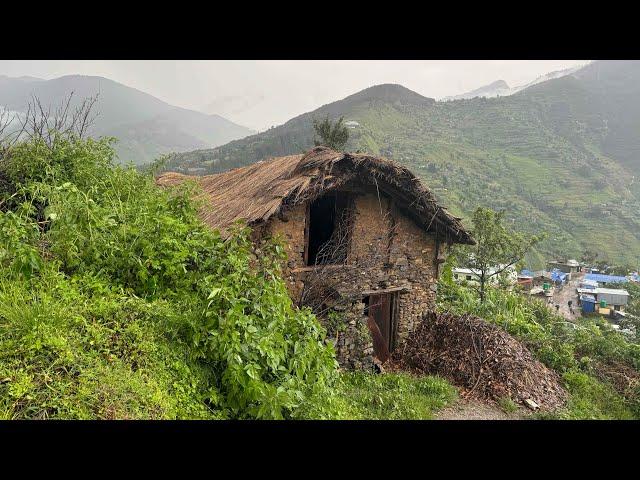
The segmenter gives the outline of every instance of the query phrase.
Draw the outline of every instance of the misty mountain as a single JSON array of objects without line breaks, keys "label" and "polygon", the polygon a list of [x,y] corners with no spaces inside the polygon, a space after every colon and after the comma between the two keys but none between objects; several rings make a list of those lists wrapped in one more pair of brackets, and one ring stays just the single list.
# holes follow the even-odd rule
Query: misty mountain
[{"label": "misty mountain", "polygon": [[444,97],[441,101],[447,101],[473,98],[478,97],[492,98],[492,97],[508,95],[512,94],[512,90],[504,80],[498,80],[489,84],[465,93],[459,95]]},{"label": "misty mountain", "polygon": [[[277,107],[278,99],[269,97],[264,94],[255,94],[248,92],[242,95],[232,95],[217,97],[201,109],[204,113],[212,114],[213,113],[221,115],[233,121],[243,124],[251,125],[254,123],[259,123],[262,118],[269,120],[273,110]],[[269,115],[268,119],[265,115]]]},{"label": "misty mountain", "polygon": [[454,100],[469,99],[478,97],[491,98],[499,96],[506,96],[511,95],[537,84],[572,74],[583,68],[582,65],[552,72],[539,76],[535,80],[523,85],[513,87],[509,87],[507,83],[503,80],[498,80],[482,87],[459,95],[444,97],[441,101],[449,101]]},{"label": "misty mountain", "polygon": [[71,107],[75,108],[86,98],[97,96],[97,100],[93,113],[97,115],[90,134],[96,136],[114,136],[118,138],[116,149],[120,161],[141,164],[151,161],[162,153],[179,152],[201,148],[214,147],[256,132],[214,114],[206,114],[173,106],[149,94],[102,77],[71,75],[49,80],[44,80],[31,77],[12,78],[0,75],[0,105],[6,110],[24,113],[33,96],[37,97],[45,107],[58,107],[73,92]]},{"label": "misty mountain", "polygon": [[566,255],[577,257],[586,249],[595,250],[611,260],[637,263],[640,253],[640,187],[635,178],[640,172],[640,62],[595,62],[573,73],[535,84],[512,95],[496,98],[477,98],[438,103],[398,85],[375,86],[297,117],[276,128],[212,149],[203,149],[174,156],[167,168],[194,174],[211,173],[249,164],[268,157],[302,152],[313,145],[313,118],[342,117],[359,125],[351,129],[347,150],[357,150],[387,157],[407,165],[429,185],[454,214],[466,217],[479,205],[506,210],[508,217],[518,229],[532,233],[549,232],[550,236],[539,249],[547,255]]}]

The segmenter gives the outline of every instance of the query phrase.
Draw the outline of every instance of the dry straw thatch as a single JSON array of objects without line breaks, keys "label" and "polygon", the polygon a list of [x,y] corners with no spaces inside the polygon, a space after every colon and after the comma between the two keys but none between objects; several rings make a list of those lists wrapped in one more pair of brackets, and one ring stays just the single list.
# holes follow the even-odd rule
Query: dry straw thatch
[{"label": "dry straw thatch", "polygon": [[317,147],[304,154],[274,158],[218,174],[198,177],[169,172],[162,175],[156,180],[160,186],[174,186],[192,179],[199,184],[206,206],[201,213],[204,221],[212,227],[224,231],[237,220],[243,220],[252,225],[258,225],[291,207],[314,199],[325,193],[351,185],[373,186],[378,192],[390,195],[398,206],[411,216],[427,231],[436,232],[442,237],[452,242],[474,244],[474,240],[461,224],[460,219],[453,216],[437,203],[431,191],[423,185],[417,177],[406,168],[390,160],[362,154],[354,154],[338,152],[326,147]]}]

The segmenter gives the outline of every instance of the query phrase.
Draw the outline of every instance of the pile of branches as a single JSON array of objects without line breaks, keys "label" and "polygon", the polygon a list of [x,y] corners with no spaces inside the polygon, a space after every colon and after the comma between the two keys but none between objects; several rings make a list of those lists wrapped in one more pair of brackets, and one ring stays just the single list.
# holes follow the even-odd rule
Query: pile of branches
[{"label": "pile of branches", "polygon": [[431,311],[424,314],[422,320],[399,349],[394,352],[389,367],[393,369],[402,369],[418,374],[438,375],[448,379],[462,389],[462,396],[494,401],[507,397],[532,409],[553,410],[563,405],[567,398],[567,393],[561,385],[559,376],[533,357],[524,345],[500,328],[470,314],[461,316]]},{"label": "pile of branches", "polygon": [[632,397],[638,395],[635,391],[640,392],[640,372],[632,367],[622,362],[616,361],[610,362],[596,362],[594,366],[594,371],[597,378],[603,382],[611,384],[617,392],[626,397],[630,396]]}]

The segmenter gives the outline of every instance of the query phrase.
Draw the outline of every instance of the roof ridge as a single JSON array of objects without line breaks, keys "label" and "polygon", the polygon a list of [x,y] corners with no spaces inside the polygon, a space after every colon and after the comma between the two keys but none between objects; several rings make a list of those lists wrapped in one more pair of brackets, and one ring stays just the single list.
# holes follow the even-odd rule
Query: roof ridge
[{"label": "roof ridge", "polygon": [[[407,167],[387,158],[357,153],[340,152],[325,146],[316,146],[305,153],[280,157],[272,157],[250,165],[211,175],[199,177],[190,177],[172,172],[166,173],[157,178],[158,185],[169,186],[181,183],[187,178],[197,179],[210,201],[206,211],[202,212],[203,219],[215,228],[225,229],[240,218],[252,225],[268,220],[273,215],[293,205],[314,199],[327,191],[341,188],[350,182],[381,183],[384,193],[394,198],[411,213],[424,230],[432,232],[432,225],[439,234],[444,234],[438,225],[445,230],[447,238],[451,238],[460,243],[476,243],[470,233],[465,230],[459,218],[452,215],[438,203],[432,191]],[[251,171],[250,175],[242,174]]]}]

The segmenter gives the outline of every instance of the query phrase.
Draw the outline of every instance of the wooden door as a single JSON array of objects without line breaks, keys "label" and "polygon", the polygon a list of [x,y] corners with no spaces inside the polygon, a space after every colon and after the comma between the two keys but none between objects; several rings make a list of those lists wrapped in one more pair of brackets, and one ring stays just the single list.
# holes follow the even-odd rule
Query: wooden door
[{"label": "wooden door", "polygon": [[368,319],[368,325],[372,334],[374,350],[374,354],[380,361],[384,362],[389,358],[392,347],[393,323],[393,315],[392,294],[380,294],[369,296]]}]

